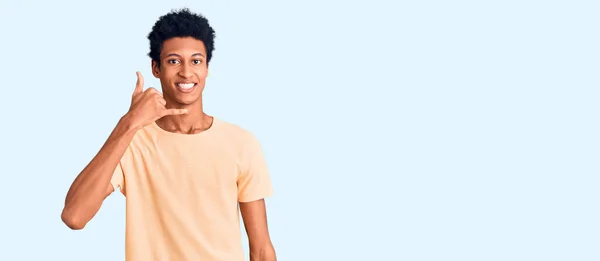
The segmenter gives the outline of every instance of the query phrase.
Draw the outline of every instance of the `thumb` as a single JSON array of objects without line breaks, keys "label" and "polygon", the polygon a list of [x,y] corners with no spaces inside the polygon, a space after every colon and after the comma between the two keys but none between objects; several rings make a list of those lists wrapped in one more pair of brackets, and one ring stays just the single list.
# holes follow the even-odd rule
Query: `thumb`
[{"label": "thumb", "polygon": [[136,86],[133,94],[135,95],[143,92],[143,89],[144,81],[143,77],[139,71],[137,73],[136,71],[137,79]]}]

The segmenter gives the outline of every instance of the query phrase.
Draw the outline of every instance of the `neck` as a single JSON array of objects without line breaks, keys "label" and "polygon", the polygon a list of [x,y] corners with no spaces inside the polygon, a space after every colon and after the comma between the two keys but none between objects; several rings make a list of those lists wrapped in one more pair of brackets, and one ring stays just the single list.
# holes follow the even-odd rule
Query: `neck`
[{"label": "neck", "polygon": [[170,132],[186,134],[192,134],[199,133],[208,129],[212,126],[213,121],[213,117],[206,114],[203,110],[202,99],[200,99],[196,102],[189,105],[176,105],[167,101],[166,107],[169,108],[187,109],[189,113],[181,115],[171,115],[161,118],[156,121],[157,125],[163,129]]}]

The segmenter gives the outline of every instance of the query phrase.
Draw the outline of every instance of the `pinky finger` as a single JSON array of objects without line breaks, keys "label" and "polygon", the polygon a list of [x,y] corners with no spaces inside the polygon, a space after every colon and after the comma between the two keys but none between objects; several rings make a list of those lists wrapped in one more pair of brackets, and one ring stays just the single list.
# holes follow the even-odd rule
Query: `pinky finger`
[{"label": "pinky finger", "polygon": [[188,112],[188,110],[186,109],[166,109],[164,113],[164,115],[178,115],[187,114]]}]

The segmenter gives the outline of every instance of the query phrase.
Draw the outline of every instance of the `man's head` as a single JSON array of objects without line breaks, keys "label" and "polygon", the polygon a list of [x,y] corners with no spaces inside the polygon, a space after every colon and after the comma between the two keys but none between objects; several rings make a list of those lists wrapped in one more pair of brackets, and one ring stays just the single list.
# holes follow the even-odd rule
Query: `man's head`
[{"label": "man's head", "polygon": [[205,17],[191,12],[187,9],[181,9],[161,16],[152,28],[148,36],[150,43],[150,50],[149,55],[152,61],[152,71],[154,76],[160,79],[165,100],[180,105],[188,105],[194,103],[200,98],[205,85],[205,81],[208,74],[208,65],[212,57],[214,46],[215,32]]}]

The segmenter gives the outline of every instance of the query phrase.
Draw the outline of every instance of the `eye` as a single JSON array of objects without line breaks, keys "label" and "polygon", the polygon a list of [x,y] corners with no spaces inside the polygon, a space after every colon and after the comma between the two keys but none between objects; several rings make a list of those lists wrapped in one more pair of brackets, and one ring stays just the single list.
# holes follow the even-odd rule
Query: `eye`
[{"label": "eye", "polygon": [[171,64],[175,64],[179,63],[179,61],[175,59],[172,59],[168,60],[168,63]]},{"label": "eye", "polygon": [[193,60],[192,63],[196,65],[203,63],[202,62],[202,60],[196,59],[197,60]]}]

